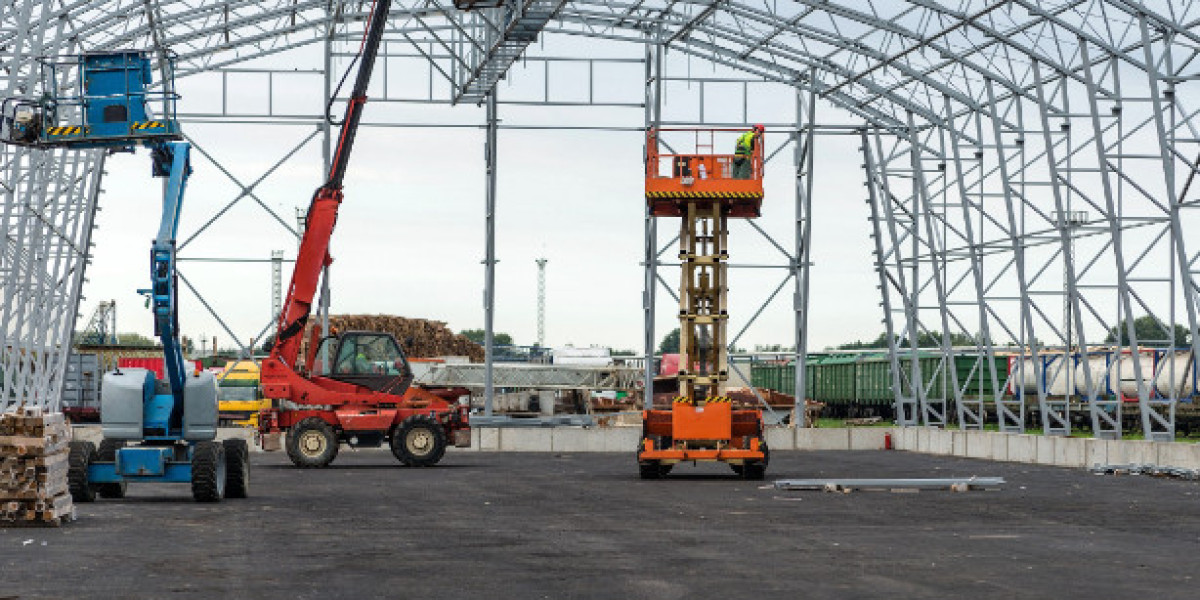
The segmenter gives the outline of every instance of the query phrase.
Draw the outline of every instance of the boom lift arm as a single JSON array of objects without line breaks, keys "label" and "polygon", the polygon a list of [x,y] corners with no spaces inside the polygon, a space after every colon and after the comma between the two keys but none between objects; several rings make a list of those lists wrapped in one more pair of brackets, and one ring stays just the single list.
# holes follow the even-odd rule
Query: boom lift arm
[{"label": "boom lift arm", "polygon": [[163,212],[158,233],[152,244],[151,255],[151,288],[137,291],[147,296],[154,314],[155,334],[161,341],[164,353],[165,372],[175,401],[175,412],[182,410],[186,375],[182,348],[179,338],[177,301],[176,238],[185,189],[190,173],[190,144],[183,142],[156,142],[151,145],[153,176],[167,178],[163,199]]},{"label": "boom lift arm", "polygon": [[342,191],[344,177],[364,106],[367,100],[366,92],[390,7],[390,2],[376,0],[360,53],[357,59],[360,63],[353,90],[347,104],[336,149],[333,155],[327,181],[316,191],[308,210],[303,234],[286,300],[279,318],[277,334],[269,359],[270,363],[281,361],[292,369],[296,369],[301,337],[308,319],[323,267],[332,263],[329,245],[343,196]]}]

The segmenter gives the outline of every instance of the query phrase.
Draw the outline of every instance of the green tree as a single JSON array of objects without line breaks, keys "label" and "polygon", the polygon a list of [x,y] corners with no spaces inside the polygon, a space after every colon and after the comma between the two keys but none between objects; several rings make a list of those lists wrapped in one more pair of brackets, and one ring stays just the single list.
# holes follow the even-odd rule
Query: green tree
[{"label": "green tree", "polygon": [[[460,331],[461,335],[478,344],[483,345],[485,341],[485,329],[468,329]],[[510,334],[498,332],[493,332],[493,341],[494,345],[513,345],[513,341]]]},{"label": "green tree", "polygon": [[[889,347],[886,331],[873,340],[864,342],[860,340],[836,346],[841,350],[878,349],[885,349]],[[942,344],[942,333],[937,331],[927,331],[919,334],[917,338],[919,348],[939,348]],[[963,333],[950,333],[950,344],[957,347],[970,346],[976,345],[976,337]],[[907,347],[911,344],[908,338],[902,339],[895,335],[896,345],[901,348]]]},{"label": "green tree", "polygon": [[[1186,346],[1190,344],[1190,332],[1186,326],[1175,324],[1173,339],[1168,341],[1166,325],[1150,315],[1144,315],[1133,320],[1133,325],[1139,344],[1145,346],[1164,346],[1168,345],[1181,346]],[[1119,339],[1121,344],[1130,344],[1127,325],[1128,319],[1121,324],[1110,329],[1105,341],[1109,343],[1115,343]]]},{"label": "green tree", "polygon": [[679,353],[680,349],[680,328],[676,328],[663,337],[658,348],[658,352],[661,354],[672,354]]}]

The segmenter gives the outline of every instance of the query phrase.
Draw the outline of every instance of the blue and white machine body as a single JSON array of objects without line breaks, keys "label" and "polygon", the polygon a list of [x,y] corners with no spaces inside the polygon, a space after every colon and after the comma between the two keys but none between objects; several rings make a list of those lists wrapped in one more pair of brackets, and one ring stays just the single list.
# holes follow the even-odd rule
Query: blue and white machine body
[{"label": "blue and white machine body", "polygon": [[[78,502],[91,501],[97,496],[123,498],[127,482],[143,481],[191,483],[195,500],[218,501],[225,496],[227,484],[233,497],[245,497],[249,483],[247,447],[243,439],[216,443],[218,416],[217,382],[211,372],[188,372],[179,338],[176,268],[176,238],[190,167],[190,144],[183,141],[175,115],[172,56],[163,52],[158,64],[165,77],[159,90],[152,92],[152,64],[147,52],[132,50],[82,54],[68,59],[43,59],[40,96],[7,98],[0,103],[0,142],[38,148],[102,149],[112,152],[134,151],[140,145],[151,150],[153,177],[165,178],[162,219],[151,249],[150,288],[138,291],[146,295],[154,315],[155,333],[163,345],[165,378],[159,381],[150,370],[132,368],[105,373],[102,381],[101,420],[104,439],[99,447],[83,441],[71,442],[68,476],[72,497]],[[71,81],[73,94],[59,91]]]},{"label": "blue and white machine body", "polygon": [[92,465],[91,482],[106,483],[136,480],[147,481],[187,482],[191,480],[190,446],[177,446],[176,442],[208,441],[215,439],[218,420],[217,385],[213,374],[202,371],[188,374],[179,338],[176,269],[176,237],[186,184],[190,172],[189,159],[190,147],[187,143],[150,141],[155,175],[166,178],[161,225],[151,247],[150,288],[138,290],[147,296],[154,316],[155,333],[163,345],[165,378],[159,382],[150,370],[133,368],[121,369],[105,374],[102,384],[101,421],[104,439],[143,443],[137,446],[118,449],[113,465],[100,462]]}]

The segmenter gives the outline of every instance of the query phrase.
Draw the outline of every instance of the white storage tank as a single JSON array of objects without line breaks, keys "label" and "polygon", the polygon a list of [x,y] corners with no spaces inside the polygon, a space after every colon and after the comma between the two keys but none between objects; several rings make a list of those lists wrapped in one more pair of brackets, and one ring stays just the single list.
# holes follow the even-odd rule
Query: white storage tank
[{"label": "white storage tank", "polygon": [[1196,394],[1196,381],[1192,350],[1166,351],[1159,359],[1158,370],[1154,382],[1155,388],[1161,396],[1173,398],[1188,398]]},{"label": "white storage tank", "polygon": [[[1069,392],[1074,393],[1074,378],[1070,372],[1070,368],[1064,360],[1065,354],[1038,353],[1037,362],[1043,366],[1040,378],[1045,384],[1046,393],[1051,396],[1065,396]],[[1014,371],[1011,375],[1012,381],[1017,382],[1019,389],[1029,396],[1039,394],[1039,374],[1033,356],[1023,356],[1014,360],[1010,363]]]},{"label": "white storage tank", "polygon": [[1135,364],[1140,368],[1142,377],[1147,384],[1153,381],[1154,367],[1154,358],[1151,354],[1141,353],[1136,357],[1127,352],[1123,352],[1116,358],[1111,361],[1109,372],[1109,381],[1111,386],[1122,395],[1128,397],[1137,397],[1137,382]]},{"label": "white storage tank", "polygon": [[1098,396],[1108,396],[1113,393],[1108,380],[1112,353],[1106,350],[1105,352],[1090,353],[1085,360],[1078,360],[1075,369],[1075,388],[1077,393],[1084,396],[1089,395],[1087,375],[1091,376],[1091,386]]}]

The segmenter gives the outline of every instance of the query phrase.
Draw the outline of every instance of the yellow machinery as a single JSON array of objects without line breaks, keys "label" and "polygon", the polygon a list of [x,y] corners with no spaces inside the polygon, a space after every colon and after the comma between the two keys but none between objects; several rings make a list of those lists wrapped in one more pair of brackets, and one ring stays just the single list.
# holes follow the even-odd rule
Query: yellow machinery
[{"label": "yellow machinery", "polygon": [[227,362],[223,371],[217,378],[219,386],[219,414],[220,424],[226,426],[234,426],[257,427],[259,419],[259,411],[271,407],[271,401],[262,397],[260,391],[260,367],[255,361],[248,359],[240,359]]}]

